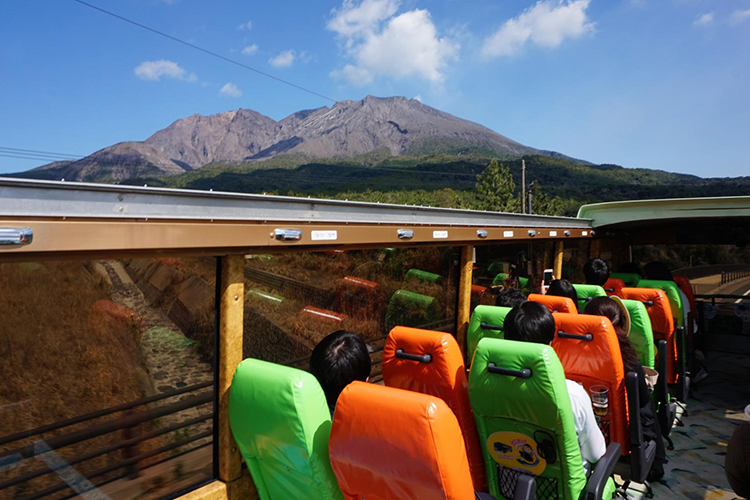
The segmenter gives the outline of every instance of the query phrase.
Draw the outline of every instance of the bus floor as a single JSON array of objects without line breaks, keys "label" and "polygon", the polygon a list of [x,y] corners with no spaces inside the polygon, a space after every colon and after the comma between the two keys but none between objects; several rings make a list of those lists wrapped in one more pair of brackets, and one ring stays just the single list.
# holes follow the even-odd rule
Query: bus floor
[{"label": "bus floor", "polygon": [[[739,498],[731,489],[726,478],[724,465],[727,444],[736,427],[745,420],[744,409],[750,402],[750,360],[748,356],[712,351],[707,358],[710,376],[692,389],[687,406],[688,415],[680,417],[685,426],[676,426],[671,433],[675,449],[668,452],[669,463],[665,467],[665,477],[652,485],[655,499],[683,498],[693,500],[733,500]],[[639,484],[632,484],[627,495],[634,499],[644,498],[645,488]]]}]

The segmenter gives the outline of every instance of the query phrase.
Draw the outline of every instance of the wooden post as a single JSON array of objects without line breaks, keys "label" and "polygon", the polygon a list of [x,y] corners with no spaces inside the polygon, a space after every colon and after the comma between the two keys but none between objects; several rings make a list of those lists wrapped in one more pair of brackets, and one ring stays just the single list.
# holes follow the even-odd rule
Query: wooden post
[{"label": "wooden post", "polygon": [[471,354],[466,352],[466,336],[469,325],[471,309],[471,287],[472,283],[473,251],[474,247],[470,245],[461,248],[458,293],[457,328],[457,340],[465,358]]},{"label": "wooden post", "polygon": [[589,254],[589,258],[593,259],[594,258],[601,258],[602,249],[601,240],[597,239],[593,239],[590,243]]},{"label": "wooden post", "polygon": [[228,416],[228,405],[229,391],[235,370],[243,358],[244,281],[244,255],[231,255],[221,258],[220,281],[219,342],[218,387],[219,412],[218,419],[218,441],[219,479],[228,483],[240,478],[242,458],[230,430]]},{"label": "wooden post", "polygon": [[554,267],[553,267],[555,279],[562,279],[562,272],[564,249],[564,245],[562,240],[555,241],[555,244]]}]

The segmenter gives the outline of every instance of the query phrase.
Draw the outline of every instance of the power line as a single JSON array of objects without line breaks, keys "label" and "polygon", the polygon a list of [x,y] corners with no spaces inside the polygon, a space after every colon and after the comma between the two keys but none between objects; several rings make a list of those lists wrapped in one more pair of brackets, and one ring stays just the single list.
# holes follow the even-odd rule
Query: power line
[{"label": "power line", "polygon": [[336,103],[339,101],[314,91],[275,76],[209,50],[142,24],[81,0],[71,0],[75,2],[113,17],[161,36],[225,61],[279,82],[332,102]]},{"label": "power line", "polygon": [[58,161],[75,161],[71,159],[62,159],[56,158],[58,159],[48,157],[34,156],[28,155],[30,156],[17,155],[7,154],[3,152],[0,152],[0,157],[9,158],[30,160],[39,161],[51,162]]},{"label": "power line", "polygon": [[84,157],[81,155],[77,155],[64,153],[35,150],[24,149],[0,146],[0,152],[4,153],[25,155],[36,156],[46,156],[53,157],[57,159],[63,158],[76,159],[80,159]]}]

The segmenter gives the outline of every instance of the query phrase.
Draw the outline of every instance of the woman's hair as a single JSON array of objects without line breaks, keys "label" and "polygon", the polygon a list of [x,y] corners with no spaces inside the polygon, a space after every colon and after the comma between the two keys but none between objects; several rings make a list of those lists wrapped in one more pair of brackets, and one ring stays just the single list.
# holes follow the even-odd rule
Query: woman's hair
[{"label": "woman's hair", "polygon": [[667,265],[664,262],[654,261],[645,265],[644,270],[646,274],[647,279],[652,280],[674,281],[672,274]]},{"label": "woman's hair", "polygon": [[504,338],[509,340],[538,343],[549,345],[554,338],[555,332],[555,321],[549,310],[541,304],[534,302],[526,302],[509,312],[504,321]]},{"label": "woman's hair", "polygon": [[608,297],[597,297],[589,301],[584,310],[584,314],[603,316],[607,317],[613,325],[618,338],[625,371],[634,371],[635,366],[639,363],[639,358],[628,338],[628,334],[625,330],[625,318],[623,312],[615,301]]},{"label": "woman's hair", "polygon": [[577,307],[578,303],[578,298],[577,293],[575,289],[572,284],[568,280],[564,279],[558,279],[551,282],[547,291],[547,295],[549,295],[572,298]]}]

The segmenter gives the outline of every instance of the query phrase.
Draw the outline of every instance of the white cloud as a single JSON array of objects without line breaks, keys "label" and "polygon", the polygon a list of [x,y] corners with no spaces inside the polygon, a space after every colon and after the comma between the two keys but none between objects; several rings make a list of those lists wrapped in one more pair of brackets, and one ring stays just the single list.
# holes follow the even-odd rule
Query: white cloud
[{"label": "white cloud", "polygon": [[248,31],[252,29],[252,23],[249,19],[247,22],[244,22],[239,25],[238,26],[238,30],[248,30]]},{"label": "white cloud", "polygon": [[229,82],[224,85],[220,90],[219,93],[224,96],[228,97],[237,98],[241,97],[243,94],[241,90],[233,83]]},{"label": "white cloud", "polygon": [[347,58],[353,61],[339,70],[332,72],[332,76],[344,78],[354,85],[365,85],[380,76],[398,78],[419,77],[435,83],[442,83],[449,62],[457,58],[460,45],[446,38],[440,38],[427,10],[417,9],[396,15],[399,3],[395,0],[364,0],[358,4],[351,0],[345,0],[341,8],[333,10],[327,27],[338,34]]},{"label": "white cloud", "polygon": [[189,73],[183,68],[179,66],[176,62],[162,59],[155,61],[145,61],[139,64],[134,70],[135,75],[142,80],[151,81],[160,81],[162,77],[192,82],[198,79],[194,73]]},{"label": "white cloud", "polygon": [[694,26],[703,26],[708,25],[712,23],[714,19],[714,12],[710,12],[697,16],[693,23]]},{"label": "white cloud", "polygon": [[421,102],[422,102],[422,98],[421,95],[416,95],[413,99],[418,101]]},{"label": "white cloud", "polygon": [[257,44],[254,44],[246,46],[241,50],[241,54],[248,56],[251,56],[257,53],[258,49],[258,45]]},{"label": "white cloud", "polygon": [[591,0],[540,0],[516,17],[508,20],[493,34],[485,40],[482,50],[483,55],[490,57],[510,56],[516,54],[527,44],[548,48],[556,48],[566,40],[580,37],[594,31],[595,24],[589,21],[586,12]]},{"label": "white cloud", "polygon": [[746,9],[744,10],[735,10],[730,16],[729,20],[730,24],[734,25],[739,24],[750,19],[750,9]]},{"label": "white cloud", "polygon": [[278,68],[282,68],[291,66],[295,60],[296,56],[295,51],[292,49],[283,51],[277,55],[269,59],[269,63],[273,66]]}]

